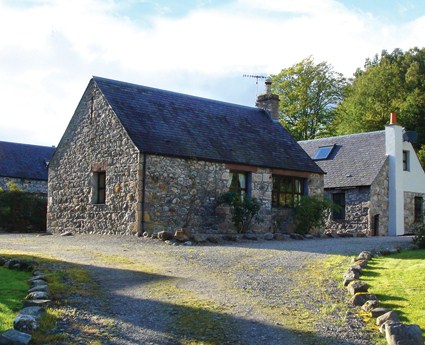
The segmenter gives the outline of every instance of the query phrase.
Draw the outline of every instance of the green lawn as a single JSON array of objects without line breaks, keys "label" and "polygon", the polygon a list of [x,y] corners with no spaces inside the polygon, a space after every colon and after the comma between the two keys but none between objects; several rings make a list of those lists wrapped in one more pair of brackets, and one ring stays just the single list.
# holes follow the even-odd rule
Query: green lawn
[{"label": "green lawn", "polygon": [[402,322],[419,325],[425,337],[425,250],[415,250],[413,251],[404,251],[394,255],[376,258],[369,262],[368,266],[363,272],[361,279],[370,285],[369,292],[375,294],[381,302],[379,306],[384,307],[397,311]]},{"label": "green lawn", "polygon": [[23,299],[27,294],[29,286],[27,280],[31,277],[31,273],[6,269],[0,266],[0,334],[10,328],[13,328],[13,321],[16,316],[18,311],[22,308],[23,303]]}]

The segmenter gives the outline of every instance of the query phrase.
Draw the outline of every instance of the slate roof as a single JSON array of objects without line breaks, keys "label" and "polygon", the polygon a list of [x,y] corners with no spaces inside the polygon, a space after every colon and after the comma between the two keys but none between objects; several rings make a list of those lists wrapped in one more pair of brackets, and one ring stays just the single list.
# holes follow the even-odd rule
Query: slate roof
[{"label": "slate roof", "polygon": [[246,164],[255,166],[322,173],[321,169],[314,163],[286,130],[263,110],[256,108],[237,105],[178,93],[117,81],[93,76],[93,79],[139,150],[146,153],[182,157],[192,157],[203,160],[230,163]]},{"label": "slate roof", "polygon": [[330,188],[364,186],[370,186],[376,177],[380,170],[386,160],[385,147],[385,131],[370,132],[340,136],[311,140],[298,142],[312,158],[319,147],[336,145],[327,160],[317,160],[316,162],[326,173],[324,180],[324,188]]},{"label": "slate roof", "polygon": [[0,177],[6,177],[21,178],[39,180],[48,180],[48,171],[46,163],[49,161],[52,156],[55,149],[54,147],[50,147],[33,145],[8,142],[0,141]]}]

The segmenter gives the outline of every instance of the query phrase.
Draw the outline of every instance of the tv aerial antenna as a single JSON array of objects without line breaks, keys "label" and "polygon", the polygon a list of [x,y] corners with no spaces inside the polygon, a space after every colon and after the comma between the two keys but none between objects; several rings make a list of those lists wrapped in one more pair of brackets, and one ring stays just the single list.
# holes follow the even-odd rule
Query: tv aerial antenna
[{"label": "tv aerial antenna", "polygon": [[267,77],[263,75],[254,75],[244,74],[243,77],[251,78],[255,78],[256,80],[256,98],[258,95],[258,83],[260,79],[267,79]]}]

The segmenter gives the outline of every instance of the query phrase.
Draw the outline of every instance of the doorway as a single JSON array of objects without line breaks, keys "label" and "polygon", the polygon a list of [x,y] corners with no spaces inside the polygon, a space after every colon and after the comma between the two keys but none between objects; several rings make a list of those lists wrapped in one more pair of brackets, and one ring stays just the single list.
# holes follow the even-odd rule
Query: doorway
[{"label": "doorway", "polygon": [[373,236],[379,236],[379,214],[373,216],[373,225],[372,223]]}]

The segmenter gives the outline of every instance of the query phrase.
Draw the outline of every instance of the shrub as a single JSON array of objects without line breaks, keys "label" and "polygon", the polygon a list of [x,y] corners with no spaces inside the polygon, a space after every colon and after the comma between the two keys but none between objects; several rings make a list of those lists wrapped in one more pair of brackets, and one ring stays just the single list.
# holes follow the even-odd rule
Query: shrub
[{"label": "shrub", "polygon": [[294,219],[295,223],[295,232],[301,234],[305,234],[310,232],[314,229],[324,225],[327,215],[329,211],[335,208],[334,204],[330,200],[317,196],[303,196],[300,201],[300,202],[295,208],[295,215]]},{"label": "shrub", "polygon": [[24,192],[18,188],[12,183],[7,191],[0,190],[0,227],[4,228],[4,230],[13,232],[24,231],[40,231],[46,229],[46,224],[47,202],[46,197],[34,194]]},{"label": "shrub", "polygon": [[226,204],[232,207],[232,220],[239,234],[240,233],[245,233],[248,231],[252,221],[260,222],[259,212],[261,207],[261,203],[255,198],[243,197],[241,200],[236,193],[231,192],[227,192],[219,196],[218,200],[218,204]]},{"label": "shrub", "polygon": [[418,248],[425,249],[425,224],[419,224],[417,225],[416,225],[413,231],[414,231],[415,235],[413,238],[413,242],[420,247]]}]

